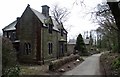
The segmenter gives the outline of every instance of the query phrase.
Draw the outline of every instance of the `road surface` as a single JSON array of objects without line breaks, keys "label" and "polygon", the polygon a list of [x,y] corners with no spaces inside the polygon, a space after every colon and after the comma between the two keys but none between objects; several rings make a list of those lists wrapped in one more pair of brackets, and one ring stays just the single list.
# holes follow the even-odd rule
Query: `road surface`
[{"label": "road surface", "polygon": [[101,54],[97,54],[93,55],[85,59],[86,60],[79,65],[73,69],[69,71],[64,73],[63,75],[101,75],[100,71],[99,60]]}]

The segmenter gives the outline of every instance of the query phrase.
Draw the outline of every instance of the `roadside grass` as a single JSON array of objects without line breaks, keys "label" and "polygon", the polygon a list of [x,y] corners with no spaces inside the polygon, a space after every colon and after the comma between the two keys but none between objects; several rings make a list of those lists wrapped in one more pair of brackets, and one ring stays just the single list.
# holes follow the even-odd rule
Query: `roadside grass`
[{"label": "roadside grass", "polygon": [[105,53],[101,55],[100,60],[100,64],[101,64],[103,69],[105,70],[103,71],[102,72],[106,75],[120,75],[120,57],[119,59],[120,54],[119,53],[115,53],[109,52],[107,53]]},{"label": "roadside grass", "polygon": [[20,75],[46,75],[48,73],[46,73],[48,70],[48,65],[34,65],[30,66],[24,65],[20,65],[20,69],[21,69]]},{"label": "roadside grass", "polygon": [[[75,60],[76,61],[72,61],[63,65],[63,66],[57,69],[56,70],[56,71],[51,72],[53,71],[49,71],[49,63],[44,65],[35,65],[21,64],[19,65],[21,70],[20,71],[20,75],[46,75],[55,74],[59,74],[59,72],[60,74],[59,69],[63,69],[62,68],[66,70],[67,71],[72,69],[78,65],[78,64],[82,63],[82,61],[86,60],[84,59],[80,56],[80,58],[79,56],[80,62],[77,62],[75,66],[73,63],[77,61]],[[70,65],[70,68],[68,68],[68,65]]]}]

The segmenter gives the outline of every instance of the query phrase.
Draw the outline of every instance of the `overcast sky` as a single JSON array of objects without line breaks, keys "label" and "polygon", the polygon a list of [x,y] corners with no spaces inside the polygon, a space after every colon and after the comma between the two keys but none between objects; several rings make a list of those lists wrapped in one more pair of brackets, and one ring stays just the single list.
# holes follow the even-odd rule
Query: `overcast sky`
[{"label": "overcast sky", "polygon": [[[2,0],[0,3],[0,11],[1,9],[0,16],[0,30],[15,20],[16,20],[16,18],[21,16],[27,6],[27,4],[30,4],[30,7],[35,9],[41,12],[41,7],[42,5],[46,5],[50,6],[50,10],[52,10],[53,5],[57,4],[61,7],[65,7],[68,8],[68,9],[71,13],[68,18],[68,21],[64,24],[66,25],[65,28],[69,28],[68,35],[69,38],[73,38],[79,34],[80,33],[84,34],[83,33],[83,32],[88,30],[89,32],[92,29],[96,29],[98,26],[94,24],[89,20],[90,18],[89,16],[85,17],[85,11],[88,10],[88,6],[89,8],[89,10],[97,5],[97,4],[102,2],[102,0],[83,0],[85,1],[86,9],[85,7],[80,5],[81,4],[77,5],[73,5],[73,3],[77,0]],[[78,1],[80,0],[76,1],[79,3]],[[69,27],[70,25],[70,29]]]}]

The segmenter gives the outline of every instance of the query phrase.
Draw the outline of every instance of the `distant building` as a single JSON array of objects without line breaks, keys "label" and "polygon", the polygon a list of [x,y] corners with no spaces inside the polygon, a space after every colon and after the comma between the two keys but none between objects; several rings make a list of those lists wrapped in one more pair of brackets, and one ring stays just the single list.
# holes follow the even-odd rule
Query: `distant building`
[{"label": "distant building", "polygon": [[68,43],[67,44],[67,49],[68,53],[71,53],[69,54],[73,53],[75,45],[76,45],[76,40],[74,39],[70,39]]},{"label": "distant building", "polygon": [[85,40],[84,38],[83,40],[86,46],[88,52],[90,49],[90,40],[88,36]]},{"label": "distant building", "polygon": [[3,30],[3,36],[8,38],[12,41],[14,46],[16,49],[18,56],[19,60],[23,62],[31,62],[40,63],[40,64],[44,62],[45,61],[47,61],[62,57],[67,53],[67,32],[64,28],[62,23],[60,24],[56,21],[50,16],[49,15],[49,6],[46,5],[42,6],[42,13],[41,13],[36,10],[31,8],[30,5],[28,5],[23,13],[21,17],[17,18],[17,20],[16,20],[1,30]]},{"label": "distant building", "polygon": [[[67,50],[69,53],[73,53],[75,45],[76,45],[76,39],[70,39],[68,43],[67,44]],[[91,41],[89,37],[85,38],[87,39],[83,39],[84,42],[88,52],[89,51],[91,50]]]}]

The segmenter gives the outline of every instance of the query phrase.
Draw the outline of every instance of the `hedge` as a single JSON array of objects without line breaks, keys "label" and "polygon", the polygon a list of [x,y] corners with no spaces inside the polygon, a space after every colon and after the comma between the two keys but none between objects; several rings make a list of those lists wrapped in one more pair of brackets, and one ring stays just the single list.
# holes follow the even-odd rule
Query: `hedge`
[{"label": "hedge", "polygon": [[[71,56],[63,57],[65,58],[55,60],[50,62],[49,66],[49,70],[53,71],[58,68],[67,63],[74,60],[80,59],[80,56],[78,55],[69,55]],[[82,58],[81,60],[83,60]]]}]

